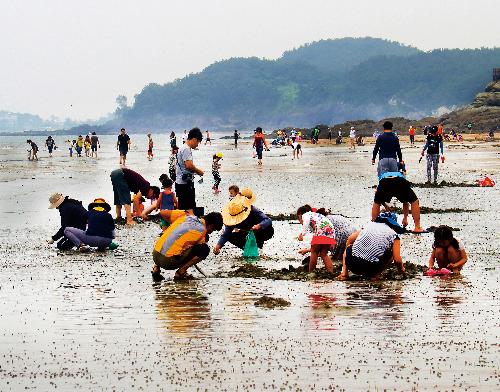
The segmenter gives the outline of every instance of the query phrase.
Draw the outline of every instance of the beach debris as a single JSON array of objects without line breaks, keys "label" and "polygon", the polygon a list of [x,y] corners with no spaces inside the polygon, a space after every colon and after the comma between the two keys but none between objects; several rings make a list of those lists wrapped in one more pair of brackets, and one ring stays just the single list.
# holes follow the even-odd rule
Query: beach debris
[{"label": "beach debris", "polygon": [[271,309],[279,307],[286,307],[290,306],[290,302],[282,298],[278,298],[264,295],[255,301],[254,305],[258,307],[260,307],[264,308]]}]

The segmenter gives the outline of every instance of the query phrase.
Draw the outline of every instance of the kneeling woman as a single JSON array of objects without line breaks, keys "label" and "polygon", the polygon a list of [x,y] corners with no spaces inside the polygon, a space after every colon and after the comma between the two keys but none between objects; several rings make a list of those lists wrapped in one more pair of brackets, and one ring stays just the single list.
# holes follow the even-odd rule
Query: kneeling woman
[{"label": "kneeling woman", "polygon": [[357,231],[350,236],[347,241],[346,250],[344,254],[342,271],[338,278],[340,280],[344,280],[348,278],[349,271],[355,274],[367,277],[374,278],[390,265],[393,261],[402,274],[405,270],[400,253],[400,240],[396,232],[385,223],[369,222],[361,231]]},{"label": "kneeling woman", "polygon": [[253,231],[255,235],[258,248],[262,248],[265,241],[273,237],[274,233],[271,219],[261,211],[251,204],[255,203],[256,197],[250,188],[245,188],[237,195],[223,208],[222,213],[223,221],[225,228],[218,242],[213,250],[214,254],[219,254],[222,247],[229,242],[241,249],[244,249],[248,232]]},{"label": "kneeling woman", "polygon": [[115,236],[114,234],[115,226],[112,216],[108,213],[111,209],[110,205],[102,198],[94,199],[94,202],[89,204],[88,209],[88,218],[87,223],[88,225],[86,231],[72,227],[68,227],[64,230],[64,234],[77,248],[82,249],[84,245],[97,248],[101,250],[107,249]]}]

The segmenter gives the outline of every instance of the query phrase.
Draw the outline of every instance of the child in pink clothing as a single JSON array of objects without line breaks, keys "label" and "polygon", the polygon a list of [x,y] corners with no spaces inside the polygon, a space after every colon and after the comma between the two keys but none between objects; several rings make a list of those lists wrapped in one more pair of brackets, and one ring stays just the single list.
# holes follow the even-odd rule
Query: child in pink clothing
[{"label": "child in pink clothing", "polygon": [[330,247],[336,243],[335,236],[335,231],[333,226],[329,219],[326,217],[327,213],[323,208],[313,212],[312,209],[309,205],[304,205],[297,210],[297,217],[299,221],[303,226],[302,231],[298,237],[298,241],[302,241],[305,235],[309,232],[313,234],[311,242],[311,252],[308,272],[312,272],[316,267],[318,256],[322,258],[326,269],[333,274],[333,266],[332,261],[328,253]]}]

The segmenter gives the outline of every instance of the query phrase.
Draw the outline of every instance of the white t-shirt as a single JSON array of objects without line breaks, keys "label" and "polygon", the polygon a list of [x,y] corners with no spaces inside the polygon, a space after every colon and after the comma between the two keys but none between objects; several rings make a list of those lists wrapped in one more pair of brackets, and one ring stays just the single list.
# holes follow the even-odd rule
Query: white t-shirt
[{"label": "white t-shirt", "polygon": [[187,139],[187,134],[185,133],[184,132],[182,136],[182,140],[184,143]]},{"label": "white t-shirt", "polygon": [[175,170],[176,170],[176,183],[181,184],[187,184],[187,182],[181,179],[184,173],[188,172],[185,166],[185,160],[193,160],[192,150],[188,144],[183,144],[179,149],[177,156],[177,162]]},{"label": "white t-shirt", "polygon": [[350,132],[350,138],[355,138],[356,136],[356,131],[355,129],[351,129]]}]

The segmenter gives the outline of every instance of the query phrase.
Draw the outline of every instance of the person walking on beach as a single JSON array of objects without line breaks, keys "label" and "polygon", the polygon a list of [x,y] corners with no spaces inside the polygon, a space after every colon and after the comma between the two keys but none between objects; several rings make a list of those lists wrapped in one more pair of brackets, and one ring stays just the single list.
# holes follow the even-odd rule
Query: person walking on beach
[{"label": "person walking on beach", "polygon": [[176,141],[176,135],[174,131],[173,130],[170,134],[170,145],[172,149],[177,146]]},{"label": "person walking on beach", "polygon": [[129,226],[134,224],[131,206],[131,192],[136,194],[134,202],[137,208],[141,198],[143,196],[151,200],[158,199],[161,190],[156,186],[151,186],[149,182],[144,179],[141,175],[134,171],[126,168],[122,168],[112,171],[110,175],[113,188],[114,198],[114,204],[116,208],[116,221],[123,219],[121,210],[123,205],[125,207],[126,217],[126,222]]},{"label": "person walking on beach", "polygon": [[211,188],[213,189],[215,194],[221,193],[220,192],[219,187],[221,180],[220,174],[219,171],[221,167],[220,161],[221,161],[223,156],[222,153],[217,153],[213,155],[212,170],[212,174],[214,178],[214,186]]},{"label": "person walking on beach", "polygon": [[354,127],[353,126],[350,128],[350,132],[349,136],[350,140],[350,145],[349,149],[355,148],[354,149],[355,151],[356,147],[356,131]]},{"label": "person walking on beach", "polygon": [[83,229],[69,226],[64,229],[64,234],[74,246],[75,246],[81,251],[87,250],[86,246],[94,247],[101,251],[102,251],[109,247],[112,241],[115,237],[115,224],[112,217],[109,213],[111,209],[110,205],[102,198],[98,198],[88,205],[87,222],[87,227]]},{"label": "person walking on beach", "polygon": [[274,231],[271,219],[260,210],[253,206],[256,199],[255,195],[249,188],[245,188],[230,201],[222,210],[222,215],[225,228],[222,234],[213,250],[213,254],[219,254],[223,246],[228,242],[243,250],[245,246],[247,235],[250,230],[254,232],[258,248],[262,248],[265,242],[274,236]]},{"label": "person walking on beach", "polygon": [[171,179],[175,182],[176,178],[177,155],[179,149],[177,146],[173,146],[171,151],[171,155],[170,155],[168,164],[169,168],[169,175]]},{"label": "person walking on beach", "polygon": [[85,152],[85,156],[87,157],[91,157],[90,156],[91,140],[89,135],[86,135],[84,143]]},{"label": "person walking on beach", "polygon": [[129,136],[126,132],[125,128],[121,128],[120,132],[119,136],[118,134],[116,149],[119,150],[120,157],[119,164],[123,166],[125,166],[126,161],[126,157],[131,144],[131,141]]},{"label": "person walking on beach", "polygon": [[33,140],[28,139],[26,143],[30,145],[30,149],[28,151],[28,160],[32,161],[34,160],[38,161],[38,155],[37,157],[38,148],[37,144],[32,141]]},{"label": "person walking on beach", "polygon": [[83,156],[81,155],[84,147],[84,140],[82,135],[79,135],[76,141],[76,148],[77,156],[79,157]]},{"label": "person walking on beach", "polygon": [[409,131],[410,144],[413,148],[415,145],[415,130],[413,126],[410,126]]},{"label": "person walking on beach", "polygon": [[384,132],[377,138],[373,152],[372,161],[373,166],[378,153],[379,157],[377,172],[379,178],[384,172],[398,172],[399,166],[403,164],[402,154],[400,146],[399,140],[392,131],[393,127],[393,123],[389,121],[385,121],[383,125]]},{"label": "person walking on beach", "polygon": [[151,134],[147,134],[148,140],[148,145],[147,158],[150,162],[153,158],[153,149],[154,143]]},{"label": "person walking on beach", "polygon": [[254,138],[253,147],[255,148],[258,161],[258,165],[262,165],[262,153],[265,147],[267,151],[268,149],[268,145],[264,135],[261,127],[257,127],[255,131],[254,132]]},{"label": "person walking on beach", "polygon": [[332,129],[329,128],[328,133],[328,139],[330,143],[332,140]]},{"label": "person walking on beach", "polygon": [[182,136],[182,143],[185,144],[188,137],[187,130],[184,130],[184,132]]},{"label": "person walking on beach", "polygon": [[170,225],[163,233],[156,243],[153,250],[153,260],[152,277],[154,281],[160,281],[165,278],[161,275],[161,269],[172,270],[176,270],[173,280],[182,280],[192,278],[187,272],[190,267],[194,266],[208,257],[210,249],[206,243],[208,234],[222,230],[223,220],[222,215],[217,212],[212,212],[200,218],[184,210],[171,210],[162,215]]},{"label": "person walking on beach", "polygon": [[45,142],[45,144],[47,148],[49,153],[49,157],[52,157],[52,154],[53,150],[57,148],[55,144],[55,142],[53,138],[49,135]]},{"label": "person walking on beach", "polygon": [[441,159],[443,164],[445,159],[444,155],[443,136],[438,134],[438,127],[434,126],[430,128],[430,129],[426,139],[426,142],[421,153],[422,158],[427,150],[427,183],[430,184],[431,182],[431,178],[432,170],[435,172],[433,177],[435,186],[437,184],[438,170],[440,154],[441,151]]},{"label": "person walking on beach", "polygon": [[196,202],[194,182],[194,175],[198,173],[199,177],[204,175],[204,171],[195,166],[193,162],[193,157],[192,150],[197,148],[202,141],[203,137],[199,128],[193,128],[188,133],[186,142],[181,146],[176,155],[177,160],[176,165],[175,188],[179,204],[179,209],[184,210],[188,210],[192,214],[196,206]]},{"label": "person walking on beach", "polygon": [[209,131],[207,129],[206,131],[206,135],[205,146],[208,142],[211,146],[211,135]]},{"label": "person walking on beach", "polygon": [[405,273],[405,269],[400,252],[400,240],[397,233],[390,227],[384,223],[372,222],[366,225],[363,229],[352,234],[348,239],[345,253],[343,259],[342,271],[338,278],[340,280],[346,280],[350,271],[355,274],[374,279],[393,262],[401,273]]},{"label": "person walking on beach", "polygon": [[85,230],[87,223],[87,210],[83,207],[82,202],[70,198],[59,193],[53,193],[49,199],[49,209],[58,209],[60,214],[61,222],[59,230],[47,241],[48,244],[52,244],[57,241],[57,248],[61,250],[68,250],[74,247],[74,244],[65,236],[64,231],[67,227],[71,227],[83,230]]},{"label": "person walking on beach", "polygon": [[91,142],[91,157],[95,157],[96,159],[98,155],[97,152],[98,148],[100,148],[100,145],[98,135],[97,137],[95,130],[93,133],[92,131]]},{"label": "person walking on beach", "polygon": [[236,150],[238,146],[238,140],[240,137],[240,135],[237,129],[235,129],[234,132],[234,143]]}]

